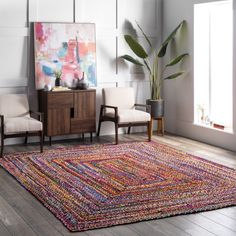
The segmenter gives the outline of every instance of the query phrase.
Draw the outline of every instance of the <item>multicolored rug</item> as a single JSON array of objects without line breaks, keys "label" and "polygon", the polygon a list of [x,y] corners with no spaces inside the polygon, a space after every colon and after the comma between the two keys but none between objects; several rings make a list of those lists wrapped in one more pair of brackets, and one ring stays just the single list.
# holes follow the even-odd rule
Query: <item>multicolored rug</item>
[{"label": "multicolored rug", "polygon": [[0,164],[10,173],[28,190],[37,198],[71,231],[79,231],[145,220],[214,209],[236,204],[236,170],[217,164],[178,150],[166,145],[154,142],[138,142],[116,145],[103,145],[77,146],[46,151],[42,154],[36,152],[18,153],[5,155],[4,159],[0,159]]}]

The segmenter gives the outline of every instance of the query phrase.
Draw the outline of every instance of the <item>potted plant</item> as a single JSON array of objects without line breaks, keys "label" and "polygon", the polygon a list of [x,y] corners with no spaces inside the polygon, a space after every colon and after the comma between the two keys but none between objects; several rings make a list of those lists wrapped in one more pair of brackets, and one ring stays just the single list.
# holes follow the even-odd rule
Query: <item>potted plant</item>
[{"label": "potted plant", "polygon": [[186,21],[182,21],[171,33],[162,43],[160,47],[157,49],[154,47],[143,30],[137,22],[136,23],[150,47],[151,52],[149,55],[144,48],[135,38],[130,35],[124,35],[125,40],[130,48],[139,59],[137,59],[129,55],[124,55],[120,57],[138,66],[145,67],[149,73],[150,87],[151,94],[151,98],[147,100],[147,104],[151,105],[151,115],[155,118],[164,116],[164,102],[161,96],[161,88],[164,80],[168,80],[175,79],[182,75],[185,71],[180,71],[167,75],[165,73],[168,68],[177,64],[181,61],[189,54],[186,53],[177,55],[173,58],[166,64],[162,68],[161,62],[166,54],[167,48],[169,44],[175,37],[177,33],[182,27],[185,22]]},{"label": "potted plant", "polygon": [[61,81],[62,71],[60,70],[55,70],[54,72],[55,78],[56,76],[55,83],[55,87],[59,87],[61,85]]}]

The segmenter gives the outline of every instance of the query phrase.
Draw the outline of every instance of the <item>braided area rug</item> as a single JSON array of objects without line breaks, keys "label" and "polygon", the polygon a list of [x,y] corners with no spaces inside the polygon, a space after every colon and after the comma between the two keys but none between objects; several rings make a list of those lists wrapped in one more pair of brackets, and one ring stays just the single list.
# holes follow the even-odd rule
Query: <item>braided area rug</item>
[{"label": "braided area rug", "polygon": [[214,163],[163,144],[152,142],[137,142],[117,145],[103,145],[75,146],[67,148],[62,148],[46,151],[42,154],[38,152],[31,152],[7,154],[0,161],[0,165],[10,173],[63,223],[70,231],[79,231],[158,218],[220,208],[236,204],[236,170],[225,166]]}]

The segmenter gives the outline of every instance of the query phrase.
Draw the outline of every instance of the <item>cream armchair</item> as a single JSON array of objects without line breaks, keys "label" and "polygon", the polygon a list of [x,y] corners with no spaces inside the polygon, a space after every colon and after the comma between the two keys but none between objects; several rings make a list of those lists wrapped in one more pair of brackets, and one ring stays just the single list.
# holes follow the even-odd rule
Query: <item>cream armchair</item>
[{"label": "cream armchair", "polygon": [[[2,158],[4,147],[4,140],[7,138],[21,137],[25,137],[25,143],[27,143],[28,136],[40,136],[40,151],[43,152],[43,123],[42,125],[43,118],[41,113],[35,112],[30,111],[27,96],[24,94],[6,94],[4,95],[0,95],[0,108],[1,130],[1,152],[0,154]],[[31,116],[33,113],[40,117],[40,121],[33,118]]]},{"label": "cream armchair", "polygon": [[[150,114],[150,106],[141,104],[135,104],[134,91],[132,87],[124,88],[119,87],[117,88],[105,88],[102,90],[103,100],[103,105],[101,105],[99,121],[97,136],[101,135],[100,134],[101,123],[105,121],[110,121],[115,123],[115,141],[118,145],[118,127],[128,127],[128,133],[130,133],[130,128],[133,126],[147,126],[148,134],[148,140],[151,141],[152,127],[152,122]],[[136,107],[143,107],[146,111],[137,110]]]}]

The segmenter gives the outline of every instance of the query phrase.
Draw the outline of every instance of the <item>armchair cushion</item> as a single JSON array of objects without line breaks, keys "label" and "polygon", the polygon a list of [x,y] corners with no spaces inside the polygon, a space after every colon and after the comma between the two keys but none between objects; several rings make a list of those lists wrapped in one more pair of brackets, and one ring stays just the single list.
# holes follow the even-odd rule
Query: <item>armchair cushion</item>
[{"label": "armchair cushion", "polygon": [[[118,109],[118,122],[119,124],[124,123],[132,123],[147,122],[151,120],[151,117],[149,113],[142,111],[138,110],[126,109]],[[105,115],[110,117],[114,117],[114,112],[106,112]]]},{"label": "armchair cushion", "polygon": [[30,116],[29,113],[29,107],[27,98],[26,94],[2,94],[4,95],[0,95],[0,113],[2,116],[3,114],[5,118],[9,117]]},{"label": "armchair cushion", "polygon": [[4,120],[4,133],[7,134],[25,132],[29,132],[42,131],[42,122],[39,121],[33,118],[26,116],[22,117],[18,117],[6,118]]},{"label": "armchair cushion", "polygon": [[[122,88],[124,87],[114,87],[112,88],[103,88],[103,99],[104,105],[109,105],[118,107],[120,109],[134,109],[135,100],[134,91],[132,87]],[[106,109],[106,112],[108,112],[112,111],[112,109]]]}]

